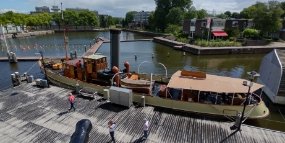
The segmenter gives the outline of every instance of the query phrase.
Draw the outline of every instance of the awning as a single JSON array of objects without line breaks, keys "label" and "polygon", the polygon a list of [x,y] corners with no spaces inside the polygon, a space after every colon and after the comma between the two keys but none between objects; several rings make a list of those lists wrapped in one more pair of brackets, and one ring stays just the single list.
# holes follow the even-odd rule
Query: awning
[{"label": "awning", "polygon": [[229,35],[225,32],[223,31],[222,31],[214,31],[212,32],[214,36],[219,37],[225,37]]}]

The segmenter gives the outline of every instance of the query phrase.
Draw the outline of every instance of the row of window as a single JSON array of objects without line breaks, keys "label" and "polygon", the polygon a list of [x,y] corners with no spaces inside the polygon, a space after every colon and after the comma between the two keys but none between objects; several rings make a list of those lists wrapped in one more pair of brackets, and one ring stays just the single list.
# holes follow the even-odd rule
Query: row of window
[{"label": "row of window", "polygon": [[[214,22],[212,26],[213,27],[224,27],[225,26],[225,22]],[[247,25],[247,22],[243,22],[243,27],[252,27],[253,25],[252,21],[251,23],[250,21]],[[232,27],[238,27],[239,25],[239,21],[232,21]],[[201,27],[206,27],[207,23],[208,22],[202,22],[201,25]],[[197,26],[194,24],[197,24],[193,21],[191,21],[190,26]]]}]

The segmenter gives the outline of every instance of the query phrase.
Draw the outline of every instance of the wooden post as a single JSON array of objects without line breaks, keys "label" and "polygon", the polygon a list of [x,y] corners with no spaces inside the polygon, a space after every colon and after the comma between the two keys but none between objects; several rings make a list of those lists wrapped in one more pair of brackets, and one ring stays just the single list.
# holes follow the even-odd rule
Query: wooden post
[{"label": "wooden post", "polygon": [[199,104],[200,92],[200,91],[198,91],[198,102]]},{"label": "wooden post", "polygon": [[181,102],[183,99],[183,89],[181,89]]},{"label": "wooden post", "polygon": [[233,93],[233,97],[232,100],[231,105],[233,105],[233,101],[234,99],[235,93]]}]

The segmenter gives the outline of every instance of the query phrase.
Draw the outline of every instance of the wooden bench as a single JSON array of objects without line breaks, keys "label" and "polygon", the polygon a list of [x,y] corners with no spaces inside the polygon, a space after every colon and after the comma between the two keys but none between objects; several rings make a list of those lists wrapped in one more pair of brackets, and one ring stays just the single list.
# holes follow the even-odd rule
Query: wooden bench
[{"label": "wooden bench", "polygon": [[93,90],[95,89],[88,88],[83,88],[79,90],[79,94],[83,96],[86,96],[95,98],[95,95],[97,95],[97,92]]}]

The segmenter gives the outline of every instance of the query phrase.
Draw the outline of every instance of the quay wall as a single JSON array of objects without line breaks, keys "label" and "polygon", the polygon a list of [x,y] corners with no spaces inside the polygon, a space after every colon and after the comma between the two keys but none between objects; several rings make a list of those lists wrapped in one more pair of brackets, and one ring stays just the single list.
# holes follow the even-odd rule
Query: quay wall
[{"label": "quay wall", "polygon": [[155,42],[172,47],[173,48],[176,46],[182,46],[181,50],[187,52],[197,55],[212,55],[235,54],[263,54],[268,53],[274,49],[285,49],[285,43],[275,43],[264,46],[252,46],[232,47],[202,47],[194,45],[188,44],[183,43],[171,40],[161,37],[154,37],[153,40]]},{"label": "quay wall", "polygon": [[[110,29],[108,28],[101,28],[99,29],[67,29],[68,32],[100,32],[107,31]],[[58,29],[53,31],[55,31],[55,33],[60,33],[64,32],[64,29]]]},{"label": "quay wall", "polygon": [[131,32],[136,33],[143,34],[141,35],[154,36],[167,36],[170,34],[158,33],[147,31],[143,31],[131,29],[123,29],[123,31]]},{"label": "quay wall", "polygon": [[53,34],[56,32],[53,30],[45,30],[43,31],[35,31],[24,33],[7,34],[5,35],[7,39],[8,38],[19,38],[28,37],[42,35]]}]

